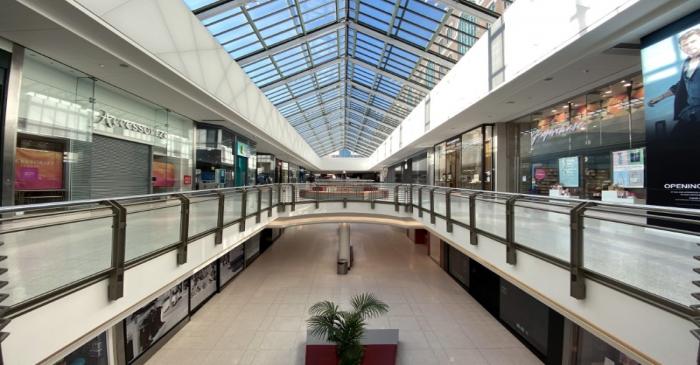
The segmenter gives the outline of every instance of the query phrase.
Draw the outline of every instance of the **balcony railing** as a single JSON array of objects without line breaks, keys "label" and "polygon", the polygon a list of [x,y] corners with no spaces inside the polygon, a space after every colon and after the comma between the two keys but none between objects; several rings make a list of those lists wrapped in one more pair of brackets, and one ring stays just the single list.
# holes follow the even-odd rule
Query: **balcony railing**
[{"label": "balcony railing", "polygon": [[123,296],[124,271],[168,252],[177,251],[177,264],[186,263],[188,243],[208,235],[214,235],[215,244],[221,244],[224,229],[238,223],[240,232],[245,231],[246,220],[272,216],[273,212],[294,211],[300,205],[310,205],[312,210],[328,203],[336,203],[340,209],[365,203],[369,214],[380,204],[391,205],[394,212],[410,213],[430,225],[442,219],[449,234],[461,226],[469,237],[464,239],[472,245],[479,245],[481,240],[488,239],[505,245],[506,263],[517,266],[520,253],[529,254],[565,269],[570,273],[570,296],[583,300],[586,295],[585,280],[594,280],[686,318],[697,316],[694,293],[696,284],[695,260],[699,255],[700,211],[655,206],[615,204],[583,200],[415,185],[356,182],[331,183],[262,185],[246,187],[19,206],[0,208],[0,256],[3,275],[0,279],[3,319],[10,319],[98,281],[109,280],[108,299],[113,300]]}]

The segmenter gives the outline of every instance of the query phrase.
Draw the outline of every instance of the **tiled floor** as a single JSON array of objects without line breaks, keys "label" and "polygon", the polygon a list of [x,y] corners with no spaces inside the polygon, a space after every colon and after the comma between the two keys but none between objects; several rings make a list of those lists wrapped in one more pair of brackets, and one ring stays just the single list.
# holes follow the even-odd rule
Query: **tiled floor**
[{"label": "tiled floor", "polygon": [[357,224],[351,225],[351,235],[357,263],[347,276],[336,275],[335,258],[337,250],[337,224],[324,224],[287,229],[277,243],[222,291],[211,299],[147,364],[303,364],[307,309],[315,302],[328,299],[345,304],[353,293],[368,291],[374,292],[391,306],[389,314],[370,322],[370,328],[396,328],[400,329],[399,364],[540,364],[539,360],[477,303],[426,255],[426,246],[412,244],[400,230],[386,226]]}]

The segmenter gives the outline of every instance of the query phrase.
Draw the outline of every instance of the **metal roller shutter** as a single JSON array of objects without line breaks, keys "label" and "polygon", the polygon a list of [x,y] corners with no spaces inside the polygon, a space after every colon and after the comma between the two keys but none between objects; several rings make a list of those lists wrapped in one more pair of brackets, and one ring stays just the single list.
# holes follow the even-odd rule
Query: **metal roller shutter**
[{"label": "metal roller shutter", "polygon": [[93,134],[92,154],[91,195],[92,199],[148,194],[150,182],[150,146],[146,145],[102,136]]}]

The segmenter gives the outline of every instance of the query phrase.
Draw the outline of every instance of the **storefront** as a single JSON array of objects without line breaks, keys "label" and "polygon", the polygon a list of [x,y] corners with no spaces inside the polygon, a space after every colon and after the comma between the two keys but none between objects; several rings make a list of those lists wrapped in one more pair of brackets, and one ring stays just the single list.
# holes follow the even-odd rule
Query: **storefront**
[{"label": "storefront", "polygon": [[197,133],[196,154],[197,158],[196,171],[196,189],[207,189],[251,185],[255,184],[255,178],[257,167],[255,152],[255,144],[246,138],[236,134],[229,130],[216,125],[197,123]]},{"label": "storefront", "polygon": [[435,185],[441,186],[482,190],[493,190],[495,174],[493,152],[493,125],[481,125],[464,133],[437,144],[434,148],[434,181]]},{"label": "storefront", "polygon": [[17,133],[17,144],[10,157],[6,154],[3,158],[14,162],[14,204],[23,204],[82,199],[91,199],[185,190],[190,190],[193,161],[193,122],[175,113],[29,50],[26,50],[22,67],[17,130],[11,131],[4,127],[3,133]]},{"label": "storefront", "polygon": [[518,156],[517,176],[519,192],[524,193],[555,196],[566,196],[610,201],[643,202],[645,198],[645,158],[644,89],[640,75],[634,75],[604,86],[515,120],[511,126],[517,130]]},{"label": "storefront", "polygon": [[256,184],[269,184],[274,182],[275,176],[275,156],[270,154],[265,154],[257,153],[257,171]]},{"label": "storefront", "polygon": [[428,151],[422,151],[399,163],[388,168],[386,182],[420,184],[429,184],[429,175],[433,175],[429,171],[429,158],[432,154]]}]

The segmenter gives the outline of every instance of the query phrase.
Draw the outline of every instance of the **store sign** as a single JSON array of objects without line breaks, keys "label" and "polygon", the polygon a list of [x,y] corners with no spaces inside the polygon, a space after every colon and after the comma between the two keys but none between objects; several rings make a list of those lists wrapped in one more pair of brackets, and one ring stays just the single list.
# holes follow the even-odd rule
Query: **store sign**
[{"label": "store sign", "polygon": [[95,124],[101,124],[109,128],[117,127],[150,136],[156,137],[160,139],[166,139],[168,136],[167,132],[136,122],[119,118],[103,110],[99,110],[97,116],[94,121]]},{"label": "store sign", "polygon": [[548,138],[555,137],[564,136],[577,131],[585,128],[585,123],[581,121],[576,121],[578,122],[564,124],[546,128],[533,130],[531,134],[531,147],[538,143],[544,143]]},{"label": "store sign", "polygon": [[244,157],[249,157],[250,155],[250,148],[248,144],[237,141],[236,155]]}]

